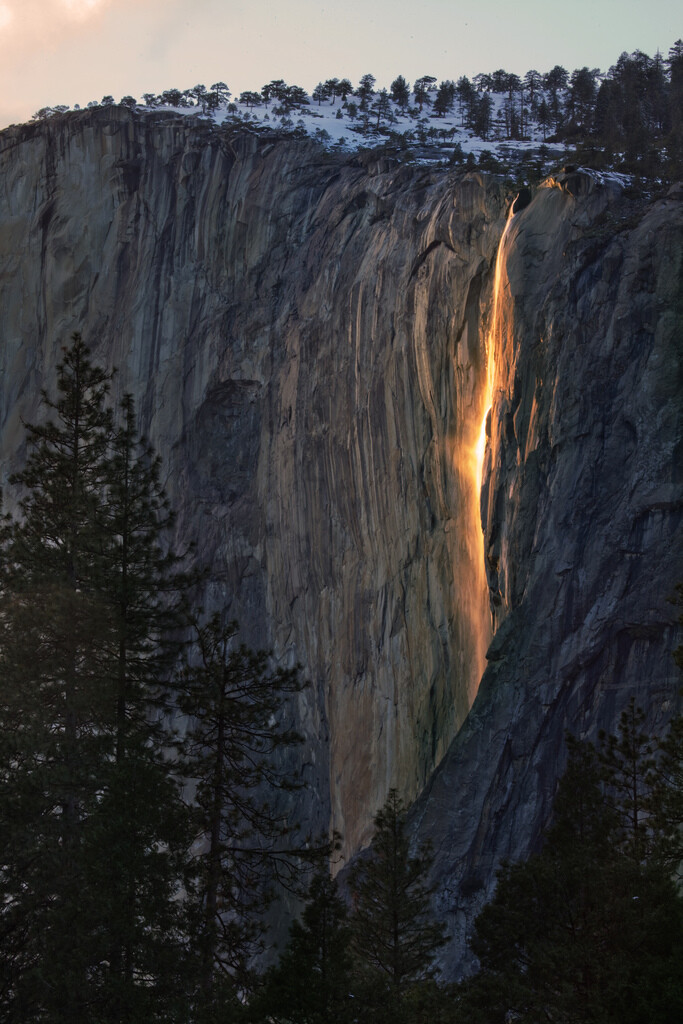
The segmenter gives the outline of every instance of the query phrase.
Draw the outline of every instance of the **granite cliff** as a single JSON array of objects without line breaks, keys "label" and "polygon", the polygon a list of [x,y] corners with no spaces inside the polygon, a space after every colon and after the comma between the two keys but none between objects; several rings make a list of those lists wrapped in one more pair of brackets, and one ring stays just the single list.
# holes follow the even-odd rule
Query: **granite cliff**
[{"label": "granite cliff", "polygon": [[80,329],[99,361],[118,368],[117,389],[135,392],[144,429],[162,455],[182,541],[194,541],[210,571],[204,602],[240,620],[246,642],[270,646],[284,663],[301,662],[310,681],[297,712],[308,741],[299,771],[309,784],[303,813],[312,828],[339,828],[348,857],[369,839],[372,817],[392,785],[415,804],[412,822],[434,845],[438,905],[455,935],[447,970],[458,970],[471,917],[491,889],[499,858],[525,855],[547,816],[567,728],[590,736],[613,725],[631,692],[648,708],[655,729],[672,713],[677,689],[673,659],[675,611],[666,602],[681,574],[681,367],[683,328],[683,204],[676,190],[655,202],[629,197],[614,183],[581,172],[550,180],[507,213],[514,196],[479,176],[328,154],[309,141],[233,134],[186,119],[107,108],[10,129],[0,135],[0,454],[3,480],[23,459],[21,418],[31,419],[69,333]]},{"label": "granite cliff", "polygon": [[466,971],[469,958],[460,960],[474,916],[492,892],[496,869],[502,860],[524,859],[538,842],[539,825],[548,821],[557,778],[565,765],[564,731],[596,741],[600,730],[616,731],[619,715],[631,695],[647,712],[650,731],[660,732],[676,706],[681,676],[673,661],[675,611],[667,602],[683,572],[682,513],[683,194],[677,186],[662,200],[647,204],[625,199],[620,188],[591,174],[576,173],[549,180],[510,222],[502,240],[495,322],[489,340],[494,367],[481,500],[487,568],[495,627],[486,669],[471,713],[414,809],[419,833],[432,837],[436,851],[433,879],[441,912],[448,920],[454,946],[443,956],[446,970]]}]

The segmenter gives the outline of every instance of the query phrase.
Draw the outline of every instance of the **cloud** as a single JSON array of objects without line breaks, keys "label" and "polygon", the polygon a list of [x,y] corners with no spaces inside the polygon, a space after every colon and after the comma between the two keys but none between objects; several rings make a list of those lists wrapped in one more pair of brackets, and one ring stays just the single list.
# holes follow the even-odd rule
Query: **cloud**
[{"label": "cloud", "polygon": [[60,0],[61,5],[64,9],[67,15],[77,20],[82,20],[87,18],[96,13],[107,4],[110,0]]},{"label": "cloud", "polygon": [[56,42],[67,32],[73,29],[74,23],[82,22],[96,15],[110,0],[0,0],[0,39],[4,45],[13,49],[3,54],[4,59],[11,58],[15,54],[17,46],[21,48],[32,44],[40,46]]},{"label": "cloud", "polygon": [[[186,0],[0,0],[0,130],[8,123],[26,121],[40,108],[61,103],[71,105],[100,99],[105,93],[119,97],[125,94],[141,95],[145,91],[155,91],[166,87],[177,78],[174,72],[165,69],[165,53],[150,54],[170,33],[173,39],[182,34],[188,19]],[[211,0],[197,0],[200,12]]]},{"label": "cloud", "polygon": [[[127,24],[129,28],[151,8],[160,16],[163,9],[162,0],[0,0],[0,63],[19,69],[24,59],[32,60],[55,52],[63,46],[80,43],[85,47],[108,25]],[[169,0],[171,7],[175,0]]]}]

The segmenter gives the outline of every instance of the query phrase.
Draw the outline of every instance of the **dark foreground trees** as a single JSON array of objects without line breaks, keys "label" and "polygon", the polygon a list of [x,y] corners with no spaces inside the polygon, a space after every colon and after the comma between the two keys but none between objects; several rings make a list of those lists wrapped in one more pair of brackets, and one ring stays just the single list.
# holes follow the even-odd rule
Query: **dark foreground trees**
[{"label": "dark foreground trees", "polygon": [[[265,866],[277,859],[291,832],[272,810],[264,793],[286,781],[270,760],[275,748],[294,740],[281,715],[284,694],[300,689],[297,672],[270,671],[266,655],[230,647],[234,628],[222,629],[218,619],[198,628],[187,669],[178,680],[179,635],[189,636],[189,584],[172,547],[173,518],[160,481],[159,460],[138,434],[133,400],[126,396],[116,416],[109,401],[110,375],[93,364],[83,340],[75,334],[57,370],[57,398],[43,395],[47,421],[28,427],[28,456],[24,470],[11,480],[21,495],[17,515],[3,519],[0,540],[0,1014],[2,1021],[162,1022],[225,1019],[225,1002],[236,1001],[250,947],[241,914],[247,909],[257,930],[254,900],[265,901]],[[179,686],[188,724],[178,759],[171,761],[170,747],[179,743],[168,727],[169,708],[176,705]],[[221,975],[223,1004],[219,1012],[211,995],[215,974]],[[302,851],[287,849],[290,860]]]},{"label": "dark foreground trees", "polygon": [[160,540],[171,521],[159,482],[158,462],[137,436],[132,399],[124,399],[120,429],[107,403],[110,376],[93,364],[83,340],[76,334],[57,371],[57,399],[42,395],[49,417],[46,423],[28,427],[29,452],[25,469],[10,482],[24,491],[18,517],[5,519],[2,535],[2,584],[0,594],[0,796],[2,919],[7,941],[2,946],[5,1020],[168,1020],[181,942],[176,908],[185,813],[178,783],[167,771],[159,712],[161,669],[169,664],[167,638],[175,624],[181,581]]},{"label": "dark foreground trees", "polygon": [[325,1024],[329,1021],[364,1024],[408,1024],[427,1019],[434,1024],[449,1020],[450,1002],[434,981],[433,959],[445,940],[443,926],[433,921],[425,878],[430,866],[428,850],[424,847],[411,857],[405,810],[396,792],[392,790],[383,808],[376,814],[373,844],[351,872],[349,905],[342,899],[335,882],[324,869],[313,877],[302,918],[291,926],[290,939],[277,967],[268,972],[263,990],[250,1006],[248,1020],[265,1024]]},{"label": "dark foreground trees", "polygon": [[416,856],[411,856],[406,821],[406,811],[396,791],[392,790],[384,806],[375,816],[375,833],[369,857],[358,861],[351,875],[353,944],[358,982],[358,997],[362,1008],[360,1020],[395,1021],[411,1020],[409,1006],[412,989],[433,976],[432,964],[437,950],[445,943],[444,926],[432,920],[429,903],[429,891],[425,882],[430,863],[429,850],[423,846]]},{"label": "dark foreground trees", "polygon": [[268,973],[263,990],[254,1002],[248,1017],[249,1021],[268,1021],[278,1024],[293,1021],[309,1024],[326,1024],[331,1021],[347,1024],[356,1019],[359,1011],[354,990],[353,969],[350,944],[351,940],[347,906],[338,891],[337,886],[326,870],[320,870],[313,878],[308,893],[308,902],[299,921],[294,921],[290,930],[290,940],[277,966]]},{"label": "dark foreground trees", "polygon": [[[500,873],[496,894],[477,920],[473,947],[481,963],[481,972],[462,987],[457,1001],[461,1015],[471,1023],[550,1020],[568,1024],[627,1024],[645,1021],[671,1024],[683,1018],[683,977],[679,968],[683,951],[683,900],[672,874],[671,829],[661,821],[662,792],[672,792],[664,780],[650,740],[642,732],[642,715],[632,702],[622,716],[618,737],[605,737],[600,750],[571,740],[569,766],[559,786],[552,825],[541,853],[520,864],[506,865]],[[683,764],[683,748],[678,740],[680,719],[665,742],[665,764]]]},{"label": "dark foreground trees", "polygon": [[433,961],[444,940],[443,929],[431,920],[425,880],[429,858],[409,856],[404,808],[393,791],[377,818],[373,845],[351,873],[348,918],[331,879],[321,875],[312,888],[300,923],[293,924],[290,941],[277,968],[269,975],[263,996],[252,1003],[249,1021],[285,1024],[317,1024],[322,1020],[446,1024],[495,1024],[553,1022],[564,1024],[672,1024],[683,1019],[683,897],[680,890],[683,748],[683,719],[675,718],[665,739],[657,742],[643,732],[644,716],[632,700],[623,713],[617,736],[603,736],[598,747],[569,739],[569,766],[557,789],[552,821],[541,852],[525,862],[503,866],[495,895],[476,920],[473,948],[481,963],[479,974],[458,986],[442,987],[433,979]]},{"label": "dark foreground trees", "polygon": [[217,614],[205,626],[196,628],[196,657],[183,673],[179,683],[178,704],[188,717],[188,727],[179,749],[179,763],[185,776],[193,781],[195,789],[190,815],[195,847],[186,869],[188,962],[194,1021],[218,1021],[238,991],[244,996],[251,987],[250,962],[263,945],[258,925],[263,910],[272,898],[272,884],[279,878],[286,884],[292,883],[297,862],[314,857],[317,851],[292,840],[293,828],[278,806],[277,795],[296,786],[281,766],[276,768],[275,755],[301,739],[288,722],[287,698],[300,692],[303,686],[297,670],[270,669],[265,653],[234,646],[235,622],[223,627]]}]

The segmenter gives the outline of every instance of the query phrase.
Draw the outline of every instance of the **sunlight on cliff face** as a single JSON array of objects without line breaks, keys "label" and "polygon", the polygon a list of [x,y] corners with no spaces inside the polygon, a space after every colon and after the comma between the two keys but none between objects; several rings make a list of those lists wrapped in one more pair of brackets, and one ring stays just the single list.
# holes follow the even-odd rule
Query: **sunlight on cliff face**
[{"label": "sunlight on cliff face", "polygon": [[490,327],[486,339],[486,386],[483,403],[484,408],[479,435],[473,450],[473,470],[478,495],[481,491],[483,468],[487,437],[487,419],[492,407],[495,375],[495,343],[501,328],[501,284],[505,260],[505,242],[513,215],[513,204],[508,212],[506,224],[500,240],[497,252],[494,281],[492,315]]},{"label": "sunlight on cliff face", "polygon": [[486,652],[492,638],[492,621],[485,565],[485,551],[481,512],[481,494],[487,445],[487,422],[493,404],[496,370],[495,356],[503,321],[503,281],[505,266],[505,246],[512,215],[511,208],[498,246],[495,269],[490,326],[484,339],[486,368],[483,385],[475,396],[468,442],[466,431],[464,453],[456,459],[463,487],[468,497],[467,522],[467,557],[463,564],[468,566],[469,578],[466,583],[461,579],[460,586],[466,591],[462,599],[466,605],[472,641],[473,655],[469,699],[473,701],[486,665]]}]

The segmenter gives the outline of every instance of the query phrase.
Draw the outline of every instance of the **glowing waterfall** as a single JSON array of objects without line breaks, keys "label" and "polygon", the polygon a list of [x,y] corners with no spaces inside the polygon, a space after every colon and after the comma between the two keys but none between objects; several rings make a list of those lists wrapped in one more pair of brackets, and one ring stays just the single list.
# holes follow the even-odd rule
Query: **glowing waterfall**
[{"label": "glowing waterfall", "polygon": [[514,213],[512,204],[508,212],[506,224],[498,246],[494,276],[493,305],[492,317],[485,344],[486,354],[486,385],[483,404],[484,410],[479,434],[473,452],[473,462],[477,493],[481,493],[483,467],[486,445],[486,422],[493,403],[495,372],[495,352],[496,340],[501,330],[501,282],[505,259],[505,242]]},{"label": "glowing waterfall", "polygon": [[505,268],[505,244],[513,214],[511,208],[498,246],[495,269],[491,320],[485,339],[486,375],[484,389],[475,397],[476,407],[472,414],[470,440],[465,445],[465,459],[459,460],[462,483],[468,494],[467,528],[468,538],[467,542],[470,579],[466,601],[471,632],[473,664],[470,679],[470,704],[475,697],[479,682],[486,667],[486,652],[492,637],[492,622],[485,566],[484,534],[482,529],[480,499],[487,438],[486,423],[493,404],[496,373],[496,351],[502,327],[503,307],[503,280]]}]

